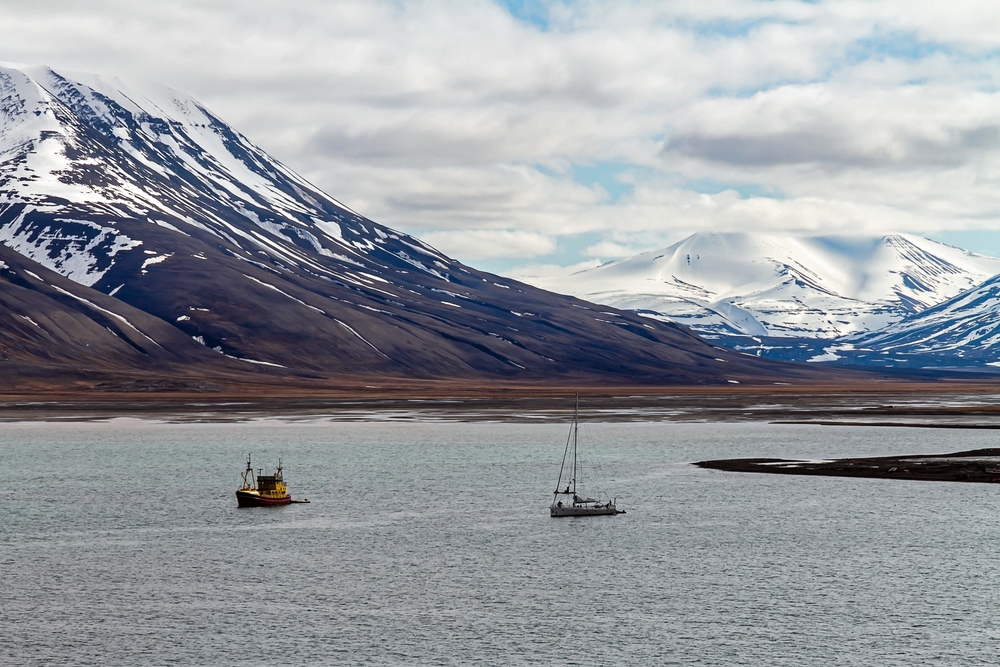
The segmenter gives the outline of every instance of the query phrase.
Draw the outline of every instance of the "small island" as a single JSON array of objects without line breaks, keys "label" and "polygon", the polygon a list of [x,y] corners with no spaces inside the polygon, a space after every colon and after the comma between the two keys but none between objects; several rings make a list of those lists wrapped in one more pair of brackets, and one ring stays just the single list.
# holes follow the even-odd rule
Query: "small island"
[{"label": "small island", "polygon": [[945,454],[930,454],[881,457],[809,460],[790,460],[767,458],[714,460],[695,462],[698,467],[736,472],[876,478],[934,481],[1000,483],[1000,449],[990,448]]}]

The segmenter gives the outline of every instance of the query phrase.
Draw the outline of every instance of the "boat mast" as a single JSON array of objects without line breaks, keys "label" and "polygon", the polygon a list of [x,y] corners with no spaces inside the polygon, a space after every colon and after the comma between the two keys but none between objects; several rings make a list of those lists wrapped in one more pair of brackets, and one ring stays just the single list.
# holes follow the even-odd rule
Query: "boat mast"
[{"label": "boat mast", "polygon": [[[568,453],[570,443],[573,433],[573,427],[571,424],[571,429],[567,436],[567,439],[560,467],[559,475],[556,487],[555,494],[556,498],[560,493],[562,477],[565,471],[565,465]],[[557,498],[552,501],[555,503]],[[567,493],[569,488],[567,484]]]},{"label": "boat mast", "polygon": [[248,453],[247,467],[243,475],[243,489],[256,488],[256,482],[251,464],[250,454]]},{"label": "boat mast", "polygon": [[573,495],[575,501],[577,488],[577,455],[578,433],[578,418],[579,394],[576,394],[573,425],[574,425],[573,432]]}]

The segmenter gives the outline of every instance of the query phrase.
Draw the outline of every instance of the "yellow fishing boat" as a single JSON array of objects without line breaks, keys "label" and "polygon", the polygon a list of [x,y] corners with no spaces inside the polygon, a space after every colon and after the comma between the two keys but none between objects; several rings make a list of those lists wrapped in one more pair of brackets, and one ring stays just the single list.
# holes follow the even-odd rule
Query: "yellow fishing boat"
[{"label": "yellow fishing boat", "polygon": [[247,467],[243,474],[241,486],[236,492],[239,507],[287,505],[293,502],[308,502],[307,500],[299,501],[293,501],[284,482],[282,465],[280,458],[274,475],[263,475],[263,469],[259,469],[255,476],[251,463],[250,457],[248,453]]}]

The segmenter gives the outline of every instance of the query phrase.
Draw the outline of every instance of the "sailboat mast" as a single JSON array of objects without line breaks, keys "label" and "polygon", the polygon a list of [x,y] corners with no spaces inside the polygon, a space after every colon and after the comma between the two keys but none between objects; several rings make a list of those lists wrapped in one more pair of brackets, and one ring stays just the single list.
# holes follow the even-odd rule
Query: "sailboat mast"
[{"label": "sailboat mast", "polygon": [[575,405],[574,414],[573,447],[574,452],[573,457],[573,494],[575,500],[577,488],[577,455],[578,433],[578,418],[579,394],[576,394],[576,398]]}]

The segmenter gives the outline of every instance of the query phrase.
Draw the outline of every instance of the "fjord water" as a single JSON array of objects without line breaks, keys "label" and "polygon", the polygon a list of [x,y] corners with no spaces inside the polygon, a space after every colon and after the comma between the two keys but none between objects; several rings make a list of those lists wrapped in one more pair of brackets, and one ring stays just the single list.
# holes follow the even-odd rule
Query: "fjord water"
[{"label": "fjord water", "polygon": [[[550,520],[547,510],[566,434],[565,425],[466,423],[293,423],[173,424],[120,420],[108,423],[0,424],[0,591],[0,651],[6,664],[139,665],[499,665],[822,664],[893,665],[994,663],[1000,631],[998,567],[1000,486],[739,474],[693,468],[693,460],[745,456],[809,458],[951,451],[994,445],[991,432],[734,424],[621,423],[584,425],[599,456],[604,483],[628,515]],[[234,492],[248,450],[256,465],[270,467],[281,454],[293,498],[309,497],[311,505],[237,509]]]}]

